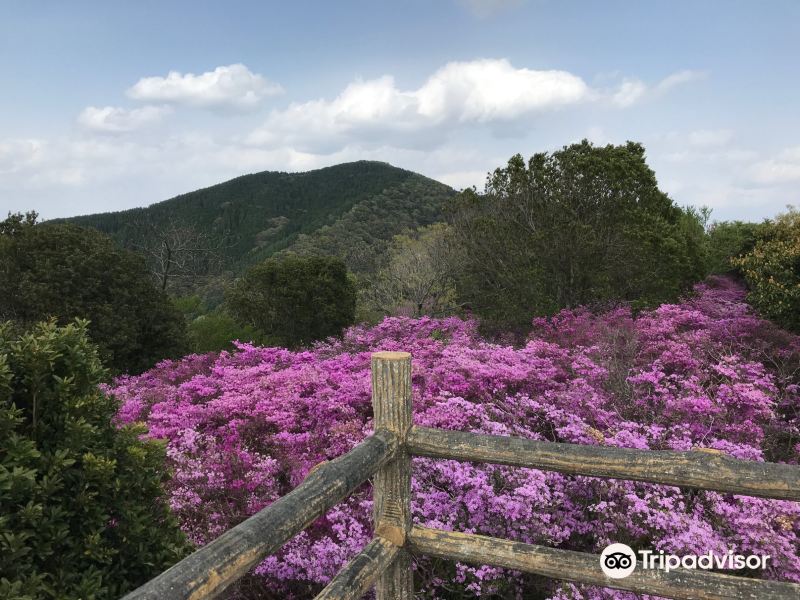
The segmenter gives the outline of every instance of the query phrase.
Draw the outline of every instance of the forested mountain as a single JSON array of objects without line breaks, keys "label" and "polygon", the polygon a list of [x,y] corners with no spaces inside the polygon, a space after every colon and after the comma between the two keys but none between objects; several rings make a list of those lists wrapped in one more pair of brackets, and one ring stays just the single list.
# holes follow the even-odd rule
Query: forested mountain
[{"label": "forested mountain", "polygon": [[[242,268],[281,251],[296,251],[303,254],[332,254],[342,257],[353,271],[371,267],[376,255],[383,251],[391,237],[405,230],[440,220],[443,202],[455,192],[449,187],[415,173],[380,162],[358,161],[302,173],[264,172],[242,176],[226,182],[179,196],[144,208],[75,217],[67,221],[97,229],[110,235],[123,246],[141,251],[149,257],[155,276],[161,268],[164,287],[173,279],[216,270],[237,274]],[[185,254],[177,261],[175,253]]]},{"label": "forested mountain", "polygon": [[401,183],[357,202],[351,208],[332,223],[319,228],[309,234],[301,233],[286,251],[304,255],[338,256],[343,259],[351,271],[358,273],[368,273],[374,270],[395,235],[442,220],[442,202],[454,193],[449,187],[419,175],[413,174]]}]

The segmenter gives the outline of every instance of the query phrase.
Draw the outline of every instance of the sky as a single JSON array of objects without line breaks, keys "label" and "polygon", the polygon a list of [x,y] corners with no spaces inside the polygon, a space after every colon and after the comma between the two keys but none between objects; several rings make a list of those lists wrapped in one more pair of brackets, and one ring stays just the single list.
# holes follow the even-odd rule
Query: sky
[{"label": "sky", "polygon": [[710,206],[713,220],[762,220],[800,203],[800,3],[795,0],[760,2],[730,0],[606,1],[547,0],[261,1],[54,1],[0,0],[0,212],[37,210],[44,219],[143,206],[244,174],[266,170],[303,171],[360,159],[380,160],[427,175],[457,188],[483,187],[487,172],[504,165],[512,155],[551,151],[585,138],[597,144],[642,142],[660,185],[679,205]]}]

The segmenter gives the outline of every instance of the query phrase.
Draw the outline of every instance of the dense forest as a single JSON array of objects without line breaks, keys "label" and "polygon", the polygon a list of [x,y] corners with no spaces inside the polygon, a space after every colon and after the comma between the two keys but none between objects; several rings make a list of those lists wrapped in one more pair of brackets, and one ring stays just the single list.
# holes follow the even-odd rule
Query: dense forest
[{"label": "dense forest", "polygon": [[[406,350],[414,355],[414,422],[441,428],[523,436],[529,439],[659,450],[708,448],[746,461],[800,462],[800,215],[794,209],[758,223],[713,221],[707,208],[682,206],[662,190],[640,143],[597,146],[585,141],[527,158],[516,155],[488,175],[485,188],[457,191],[425,177],[384,163],[361,161],[303,173],[258,172],[139,209],[41,222],[33,210],[0,223],[0,599],[115,598],[290,491],[314,465],[350,450],[370,429],[369,354],[379,349]],[[705,545],[773,555],[769,568],[737,575],[800,582],[800,508],[795,504],[638,483],[596,480],[523,469],[422,460],[414,472],[414,510],[419,522],[596,554],[611,540],[674,552],[700,552]],[[363,489],[259,566],[234,591],[244,598],[311,598],[369,537],[369,491]],[[417,587],[431,598],[619,598],[600,589],[422,558],[417,563]]]},{"label": "dense forest", "polygon": [[[66,222],[96,229],[111,236],[120,246],[143,254],[159,286],[174,293],[204,292],[209,285],[240,274],[245,268],[279,252],[331,255],[342,257],[352,272],[360,272],[374,268],[374,258],[382,253],[394,235],[441,220],[444,202],[455,193],[449,187],[417,174],[381,162],[360,161],[302,173],[265,172],[247,175],[143,208],[70,218]],[[208,296],[214,301],[213,290]]]}]

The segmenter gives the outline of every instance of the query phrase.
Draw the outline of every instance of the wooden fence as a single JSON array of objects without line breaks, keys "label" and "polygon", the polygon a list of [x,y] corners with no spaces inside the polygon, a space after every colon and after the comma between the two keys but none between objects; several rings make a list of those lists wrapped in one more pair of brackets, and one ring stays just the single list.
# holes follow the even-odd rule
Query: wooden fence
[{"label": "wooden fence", "polygon": [[412,424],[411,355],[400,352],[379,352],[372,355],[372,380],[375,433],[344,456],[318,465],[297,488],[131,593],[124,600],[163,599],[204,599],[218,597],[227,587],[373,476],[375,538],[338,574],[316,599],[360,599],[374,584],[378,600],[409,600],[415,596],[410,554],[426,555],[480,565],[492,565],[553,578],[679,599],[800,599],[800,584],[752,579],[699,570],[676,569],[669,572],[637,569],[624,580],[605,577],[598,555],[550,548],[477,535],[437,530],[412,525],[410,510],[411,455],[525,467],[578,475],[623,479],[779,499],[800,501],[800,466],[742,461],[711,451],[649,451],[533,441],[520,438],[482,435],[417,427]]}]

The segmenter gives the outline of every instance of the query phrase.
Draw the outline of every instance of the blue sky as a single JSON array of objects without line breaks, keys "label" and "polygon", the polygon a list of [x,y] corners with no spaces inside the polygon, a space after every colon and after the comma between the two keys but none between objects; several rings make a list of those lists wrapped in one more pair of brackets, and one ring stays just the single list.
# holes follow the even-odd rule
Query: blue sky
[{"label": "blue sky", "polygon": [[358,159],[384,160],[459,187],[483,184],[486,172],[504,164],[515,152],[526,156],[587,138],[599,144],[642,141],[662,187],[681,205],[711,206],[714,218],[761,220],[800,200],[800,2],[679,1],[411,0],[400,2],[151,2],[36,2],[0,0],[0,212],[36,209],[46,218],[142,206],[246,173],[267,170],[301,171]]}]

